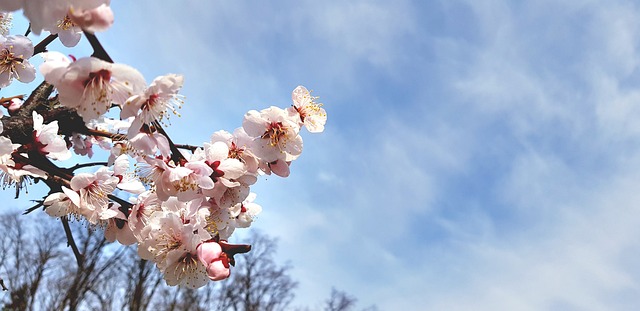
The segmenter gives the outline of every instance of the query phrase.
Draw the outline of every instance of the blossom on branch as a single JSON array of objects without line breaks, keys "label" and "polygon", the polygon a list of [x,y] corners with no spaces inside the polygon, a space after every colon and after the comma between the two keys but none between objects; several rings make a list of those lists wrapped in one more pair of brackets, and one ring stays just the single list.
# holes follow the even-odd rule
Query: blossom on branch
[{"label": "blossom on branch", "polygon": [[292,119],[288,113],[284,110],[274,106],[260,111],[252,110],[246,113],[242,125],[245,131],[249,136],[254,137],[252,152],[266,162],[273,162],[281,159],[289,161],[295,159],[301,154],[303,145],[302,137],[298,135],[299,131],[299,126],[296,121]]},{"label": "blossom on branch", "polygon": [[32,57],[34,52],[33,43],[27,37],[19,35],[5,37],[0,35],[0,88],[4,88],[10,84],[14,78],[24,83],[32,82],[35,78],[35,68],[29,63],[28,59]]},{"label": "blossom on branch", "polygon": [[114,16],[110,7],[105,4],[103,4],[95,8],[86,9],[70,7],[67,17],[76,25],[82,29],[91,33],[105,31],[110,28],[114,21]]},{"label": "blossom on branch", "polygon": [[[0,36],[0,89],[14,81],[33,82],[36,72],[28,60],[36,53],[42,53],[44,63],[39,67],[44,80],[25,101],[22,94],[2,98],[0,105],[9,111],[6,117],[0,111],[0,179],[4,186],[15,185],[18,194],[27,179],[42,180],[51,191],[37,204],[51,217],[71,217],[103,230],[106,240],[126,245],[136,244],[139,257],[155,262],[167,284],[198,288],[212,281],[228,278],[235,262],[233,255],[250,251],[249,245],[234,245],[227,242],[237,228],[249,228],[263,209],[254,201],[257,195],[250,190],[262,174],[286,177],[291,174],[291,163],[302,154],[303,142],[300,132],[303,126],[311,133],[323,132],[327,113],[305,87],[299,86],[292,91],[293,105],[285,109],[274,106],[260,110],[251,110],[244,115],[241,126],[231,133],[224,131],[213,132],[208,141],[196,145],[175,143],[165,129],[170,114],[177,115],[185,99],[180,93],[185,79],[181,74],[169,74],[158,77],[147,86],[143,75],[135,68],[114,62],[92,33],[108,29],[114,21],[108,0],[9,0],[0,2],[0,10],[22,10],[31,23],[31,32],[38,34],[44,29],[58,36],[48,36],[35,47],[26,36]],[[94,51],[93,56],[76,58],[54,51],[46,53],[47,45],[57,38],[66,46],[76,46],[83,31]],[[70,167],[61,167],[54,160],[67,160],[73,155],[92,157],[94,144],[105,150],[107,162],[78,163]],[[76,249],[74,253],[80,265],[82,259]],[[0,12],[0,20],[9,16]]]},{"label": "blossom on branch", "polygon": [[300,122],[300,126],[305,126],[309,132],[314,133],[323,132],[327,117],[325,110],[321,108],[322,104],[315,103],[316,97],[312,97],[309,91],[303,86],[297,86],[292,93],[293,106],[287,109],[290,114],[299,116]]},{"label": "blossom on branch", "polygon": [[66,57],[60,57],[59,53],[45,56],[45,62],[40,68],[45,80],[55,86],[59,94],[60,103],[64,106],[76,109],[78,114],[87,122],[103,115],[114,105],[122,106],[126,100],[144,89],[146,84],[142,75],[135,69],[129,66],[121,64],[114,64],[92,57],[81,58],[74,62],[70,62]]},{"label": "blossom on branch", "polygon": [[168,74],[168,75],[157,77],[142,94],[131,96],[125,103],[122,108],[120,116],[123,119],[135,116],[141,123],[149,124],[155,121],[160,121],[167,116],[169,111],[177,115],[176,107],[180,108],[183,102],[178,92],[182,88],[184,79],[182,75]]}]

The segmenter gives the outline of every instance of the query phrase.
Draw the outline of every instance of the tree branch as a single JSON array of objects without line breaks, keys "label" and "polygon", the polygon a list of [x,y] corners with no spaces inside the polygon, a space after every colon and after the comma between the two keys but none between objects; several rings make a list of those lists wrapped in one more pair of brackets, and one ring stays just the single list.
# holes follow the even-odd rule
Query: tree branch
[{"label": "tree branch", "polygon": [[91,57],[95,57],[102,60],[112,63],[114,63],[114,62],[103,47],[95,35],[89,32],[85,31],[84,32],[84,33],[92,47],[94,51],[94,52]]},{"label": "tree branch", "polygon": [[64,216],[60,218],[67,238],[67,246],[71,247],[72,250],[76,259],[79,269],[83,268],[84,259],[83,255],[80,253],[73,237],[68,221],[67,216]]}]

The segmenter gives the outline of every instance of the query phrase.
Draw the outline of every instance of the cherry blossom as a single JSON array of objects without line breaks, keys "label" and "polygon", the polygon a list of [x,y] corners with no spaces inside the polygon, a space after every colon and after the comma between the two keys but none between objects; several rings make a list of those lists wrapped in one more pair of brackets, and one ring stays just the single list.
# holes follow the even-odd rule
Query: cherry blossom
[{"label": "cherry blossom", "polygon": [[77,11],[88,10],[96,8],[104,4],[109,4],[110,0],[24,0],[23,4],[24,14],[29,20],[31,23],[31,31],[39,35],[43,29],[47,28],[51,29],[71,11],[69,10]]},{"label": "cherry blossom", "polygon": [[128,219],[128,225],[136,237],[141,241],[140,234],[143,229],[149,225],[151,216],[155,211],[161,211],[161,201],[157,197],[156,193],[152,191],[146,191],[133,198],[133,202]]},{"label": "cherry blossom", "polygon": [[86,217],[89,222],[93,224],[97,224],[99,220],[105,220],[117,216],[117,212],[109,208],[109,200],[108,195],[113,193],[119,181],[117,177],[113,176],[113,172],[108,170],[106,167],[102,167],[95,173],[78,173],[71,179],[70,183],[71,189],[79,193],[79,202],[74,202],[79,208],[79,213]]},{"label": "cherry blossom", "polygon": [[184,79],[182,75],[171,74],[163,76],[157,77],[149,86],[143,94],[131,96],[123,106],[121,113],[121,118],[127,118],[135,115],[142,123],[149,124],[155,121],[160,121],[171,112],[177,115],[176,107],[180,107],[183,103],[182,97],[178,93],[182,86]]},{"label": "cherry blossom", "polygon": [[253,139],[247,135],[243,128],[240,127],[234,130],[233,134],[223,130],[215,132],[210,136],[211,143],[220,142],[227,144],[228,150],[228,158],[237,159],[243,163],[248,174],[257,174],[260,160],[251,152],[250,147],[252,145]]},{"label": "cherry blossom", "polygon": [[103,4],[95,8],[85,9],[71,7],[67,16],[73,23],[82,29],[91,33],[102,31],[106,31],[114,23],[114,16],[110,7],[105,4]]},{"label": "cherry blossom", "polygon": [[82,29],[75,23],[70,19],[68,15],[65,15],[62,19],[57,21],[57,22],[53,27],[51,26],[44,27],[44,30],[48,31],[52,34],[57,34],[62,44],[67,47],[73,47],[77,45],[82,37]]},{"label": "cherry blossom", "polygon": [[200,230],[190,223],[184,223],[181,217],[175,213],[167,212],[155,212],[152,216],[148,228],[146,237],[139,245],[138,251],[140,256],[145,259],[154,261],[159,269],[163,272],[167,284],[172,286],[177,285],[184,285],[188,287],[195,288],[200,287],[207,283],[206,268],[197,260],[197,246],[204,241],[210,239],[210,235],[204,230]]},{"label": "cherry blossom", "polygon": [[144,186],[141,181],[128,172],[130,167],[130,163],[129,159],[127,155],[121,155],[115,159],[113,172],[115,177],[117,177],[119,180],[117,187],[118,188],[133,194],[140,194],[146,190]]},{"label": "cherry blossom", "polygon": [[154,155],[159,152],[163,156],[167,157],[170,153],[170,148],[168,140],[165,136],[157,131],[155,126],[143,123],[137,118],[132,122],[127,134],[127,137],[132,148],[133,148],[143,155]]},{"label": "cherry blossom", "polygon": [[126,65],[109,63],[93,57],[82,58],[70,63],[55,56],[45,58],[46,62],[40,68],[46,81],[54,85],[58,90],[60,103],[65,106],[76,109],[78,113],[86,122],[99,117],[108,111],[112,104],[121,105],[131,96],[136,94],[144,88],[145,84],[143,76],[135,69]]},{"label": "cherry blossom", "polygon": [[255,218],[262,210],[261,206],[253,202],[257,196],[255,193],[250,193],[248,197],[241,203],[236,205],[234,209],[230,214],[235,215],[236,220],[235,225],[239,228],[248,228],[251,224]]},{"label": "cherry blossom", "polygon": [[233,187],[238,186],[241,184],[234,180],[244,175],[246,172],[244,165],[239,159],[229,157],[230,151],[227,145],[223,142],[215,142],[212,144],[204,143],[204,149],[205,163],[214,171],[211,175],[214,182],[218,182],[227,187]]},{"label": "cherry blossom", "polygon": [[24,83],[32,82],[35,78],[35,68],[29,63],[28,59],[32,57],[34,50],[33,43],[27,37],[19,35],[4,37],[0,35],[0,88],[8,86],[14,78]]},{"label": "cherry blossom", "polygon": [[211,176],[215,171],[203,161],[197,160],[187,162],[182,166],[171,167],[163,172],[160,182],[157,189],[158,193],[158,197],[162,200],[168,199],[168,196],[175,196],[180,200],[184,202],[197,198],[203,189],[211,189],[215,186]]},{"label": "cherry blossom", "polygon": [[79,195],[72,190],[66,187],[62,186],[62,192],[55,192],[46,197],[43,203],[45,207],[45,212],[49,215],[53,217],[60,217],[65,216],[69,214],[78,214],[78,206],[73,202],[79,202]]},{"label": "cherry blossom", "polygon": [[321,104],[316,103],[315,101],[318,97],[312,97],[309,91],[303,86],[297,86],[292,93],[293,106],[287,110],[293,115],[298,115],[300,119],[300,125],[304,125],[309,132],[315,133],[322,132],[327,119],[327,115]]},{"label": "cherry blossom", "polygon": [[260,111],[252,110],[245,114],[243,122],[243,128],[248,135],[254,137],[254,143],[252,150],[257,156],[268,162],[273,162],[281,159],[289,161],[295,159],[301,154],[303,144],[301,136],[298,135],[299,130],[299,126],[289,115],[285,110],[274,106]]}]

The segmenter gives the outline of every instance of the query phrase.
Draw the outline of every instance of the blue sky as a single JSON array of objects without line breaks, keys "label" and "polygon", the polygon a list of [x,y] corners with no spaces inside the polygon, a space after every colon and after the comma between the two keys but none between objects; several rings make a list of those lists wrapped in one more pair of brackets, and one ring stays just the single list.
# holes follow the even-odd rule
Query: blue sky
[{"label": "blue sky", "polygon": [[315,92],[329,114],[326,131],[318,135],[304,133],[305,150],[287,179],[264,177],[254,189],[264,209],[254,226],[280,239],[279,258],[292,261],[292,276],[301,282],[294,305],[316,305],[328,296],[332,285],[357,297],[361,307],[375,304],[382,310],[635,310],[640,303],[640,144],[640,4],[633,1],[500,1],[496,0],[386,1],[164,1],[112,2],[117,21],[109,32],[97,34],[114,60],[138,67],[148,80],[167,73],[184,73],[186,103],[169,130],[175,141],[201,145],[215,130],[239,127],[246,110],[290,105],[290,91],[301,83]]}]

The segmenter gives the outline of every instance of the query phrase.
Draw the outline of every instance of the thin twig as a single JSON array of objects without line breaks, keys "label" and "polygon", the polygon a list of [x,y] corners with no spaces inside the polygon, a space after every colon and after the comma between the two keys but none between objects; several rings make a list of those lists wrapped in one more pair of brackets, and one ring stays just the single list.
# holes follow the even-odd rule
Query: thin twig
[{"label": "thin twig", "polygon": [[58,34],[51,34],[44,39],[35,46],[34,47],[34,51],[33,55],[35,55],[42,52],[46,52],[47,50],[46,48],[48,44],[49,44],[55,40],[58,36]]},{"label": "thin twig", "polygon": [[84,163],[80,164],[80,163],[73,166],[67,169],[67,170],[74,171],[81,168],[93,166],[107,166],[108,164],[108,162],[90,162],[88,163]]},{"label": "thin twig", "polygon": [[114,62],[103,47],[95,35],[89,32],[85,31],[84,32],[84,33],[92,47],[94,51],[93,55],[92,56],[105,61],[112,63],[114,63]]},{"label": "thin twig", "polygon": [[79,251],[72,234],[68,221],[67,216],[64,216],[60,218],[67,238],[67,244],[72,250],[76,259],[79,268],[82,268],[84,260],[83,261],[83,256]]},{"label": "thin twig", "polygon": [[23,212],[23,215],[29,214],[30,213],[38,208],[43,206],[43,200],[38,200],[34,201],[34,202],[38,203],[32,207],[29,208]]},{"label": "thin twig", "polygon": [[194,151],[199,148],[202,148],[198,146],[189,145],[185,144],[175,144],[176,148],[184,149],[187,150]]}]

